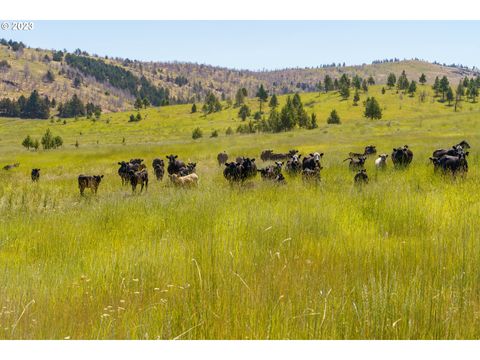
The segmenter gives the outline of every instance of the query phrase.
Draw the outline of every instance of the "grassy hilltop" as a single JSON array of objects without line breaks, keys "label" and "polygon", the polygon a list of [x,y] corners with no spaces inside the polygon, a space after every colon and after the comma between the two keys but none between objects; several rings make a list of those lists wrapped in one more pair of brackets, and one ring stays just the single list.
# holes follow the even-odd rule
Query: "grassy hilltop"
[{"label": "grassy hilltop", "polygon": [[[479,184],[480,105],[464,101],[459,112],[435,99],[428,85],[426,102],[388,90],[383,96],[379,86],[370,86],[368,96],[377,98],[383,110],[383,120],[365,120],[362,103],[367,95],[362,93],[359,106],[353,106],[351,99],[342,102],[337,94],[302,93],[302,100],[307,112],[317,114],[319,128],[274,134],[225,135],[226,128],[239,126],[238,109],[230,108],[205,117],[200,113],[190,114],[191,105],[179,105],[141,110],[144,121],[128,123],[129,112],[104,114],[99,121],[69,119],[65,121],[0,119],[0,166],[19,161],[21,167],[8,171],[0,170],[0,338],[9,339],[379,339],[471,339],[480,337],[480,287],[478,267],[480,260],[480,205]],[[261,167],[260,152],[268,147],[283,152],[295,147],[303,154],[313,151],[324,151],[322,181],[317,187],[288,176],[286,186],[275,186],[257,178],[242,186],[229,186],[216,162],[217,153],[224,150],[233,158],[239,155],[255,156]],[[371,143],[381,152],[391,154],[392,148],[408,144],[415,154],[412,165],[404,171],[393,171],[390,160],[387,172],[376,174],[371,157],[366,164],[371,183],[361,188],[353,187],[353,174],[343,162],[350,150],[358,152]],[[179,189],[153,179],[151,160],[171,153],[197,164],[200,181],[197,189]],[[465,139],[471,144],[468,176],[455,179],[435,175],[428,159],[434,149],[451,146]],[[150,183],[147,193],[132,195],[130,187],[121,187],[117,162],[136,157],[144,158],[149,167]],[[24,150],[19,143],[28,135],[39,139],[47,128],[64,139],[63,148],[36,152]],[[80,174],[105,174],[97,195],[79,196],[76,177]],[[335,108],[343,121],[341,125],[326,125],[326,117]],[[42,168],[40,182],[34,185],[29,178],[32,167]],[[191,135],[194,128],[201,127],[205,137],[193,141]],[[208,137],[215,128],[220,132],[217,138]],[[249,104],[255,111],[259,103],[248,99]],[[279,96],[281,106],[287,97]]]}]

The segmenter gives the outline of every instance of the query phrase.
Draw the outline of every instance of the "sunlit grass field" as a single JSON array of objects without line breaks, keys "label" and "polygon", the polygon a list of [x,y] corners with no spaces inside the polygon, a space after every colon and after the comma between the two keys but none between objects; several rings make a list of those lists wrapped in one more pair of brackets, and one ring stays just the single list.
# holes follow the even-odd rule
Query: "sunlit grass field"
[{"label": "sunlit grass field", "polygon": [[[190,104],[142,110],[143,121],[128,124],[129,113],[103,114],[100,121],[66,119],[66,121],[0,119],[0,166],[20,162],[20,168],[0,172],[0,339],[476,339],[480,337],[480,178],[478,145],[480,141],[480,105],[464,102],[459,113],[429,95],[424,103],[391,90],[383,96],[378,85],[368,91],[380,101],[384,115],[382,120],[369,121],[362,116],[365,93],[357,107],[333,94],[302,94],[307,113],[316,112],[320,128],[276,134],[224,135],[229,126],[235,130],[240,122],[233,108],[205,117],[200,113],[190,114]],[[232,159],[239,155],[254,156],[261,167],[260,152],[268,148],[284,152],[294,148],[305,154],[312,151],[324,151],[322,181],[317,185],[304,183],[300,178],[287,177],[287,186],[276,186],[257,178],[241,186],[230,186],[223,177],[215,156],[225,149]],[[387,171],[376,173],[372,157],[366,161],[370,184],[357,188],[345,159],[350,151],[359,152],[372,143],[381,152],[391,154],[392,148],[408,144],[414,153],[413,164],[406,170],[392,170],[390,158]],[[150,161],[172,153],[182,159],[196,162],[200,181],[197,189],[180,189],[154,179]],[[448,147],[465,139],[470,143],[469,171],[465,179],[435,175],[428,159],[434,149]],[[142,157],[150,168],[149,191],[133,195],[129,186],[121,187],[117,162]],[[64,139],[65,145],[59,150],[32,152],[19,145],[26,135],[39,139],[47,128]],[[78,174],[105,174],[97,195],[79,196],[77,178]],[[341,117],[342,125],[326,125],[326,117],[334,107]],[[40,183],[31,183],[30,172],[33,167],[41,168]],[[192,129],[199,126],[205,137],[192,141]],[[219,138],[208,137],[214,128],[219,131]],[[259,105],[250,99],[253,110]]]}]

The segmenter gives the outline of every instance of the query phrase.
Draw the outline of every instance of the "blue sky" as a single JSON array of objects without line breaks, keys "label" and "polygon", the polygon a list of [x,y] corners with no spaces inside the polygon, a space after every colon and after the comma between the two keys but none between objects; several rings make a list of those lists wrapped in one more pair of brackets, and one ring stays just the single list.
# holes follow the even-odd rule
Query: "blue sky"
[{"label": "blue sky", "polygon": [[417,57],[426,60],[480,67],[480,21],[35,21],[35,30],[28,32],[0,31],[0,37],[24,41],[28,46],[35,47],[73,50],[79,48],[90,53],[151,61],[188,61],[228,67],[254,70],[293,67],[315,66],[327,63],[363,64],[378,59],[397,57],[401,59]]}]

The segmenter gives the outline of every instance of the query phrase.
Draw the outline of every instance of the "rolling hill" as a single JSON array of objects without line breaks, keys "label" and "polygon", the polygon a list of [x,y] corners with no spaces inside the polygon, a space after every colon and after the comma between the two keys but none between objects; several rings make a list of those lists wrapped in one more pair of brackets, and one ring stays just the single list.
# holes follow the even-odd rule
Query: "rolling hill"
[{"label": "rolling hill", "polygon": [[[0,97],[16,98],[21,95],[27,95],[35,89],[42,95],[46,95],[58,102],[63,102],[77,94],[82,101],[98,104],[107,112],[126,110],[132,107],[135,97],[150,94],[155,104],[201,102],[209,91],[224,99],[233,98],[238,89],[244,87],[250,96],[254,95],[259,85],[264,84],[270,93],[283,94],[297,92],[309,92],[316,91],[316,84],[328,74],[333,78],[338,78],[344,74],[351,76],[357,75],[363,78],[372,76],[378,84],[385,84],[389,73],[400,74],[404,69],[409,79],[417,80],[422,73],[426,75],[428,84],[432,82],[436,76],[447,76],[451,84],[456,84],[461,78],[478,75],[478,70],[456,65],[449,66],[417,60],[388,60],[355,66],[323,65],[316,68],[297,68],[268,71],[239,70],[193,63],[169,62],[146,62],[117,58],[103,58],[88,54],[79,50],[72,54],[51,50],[30,48],[20,43],[9,43],[3,40],[0,45]],[[62,56],[56,59],[58,53]]]}]

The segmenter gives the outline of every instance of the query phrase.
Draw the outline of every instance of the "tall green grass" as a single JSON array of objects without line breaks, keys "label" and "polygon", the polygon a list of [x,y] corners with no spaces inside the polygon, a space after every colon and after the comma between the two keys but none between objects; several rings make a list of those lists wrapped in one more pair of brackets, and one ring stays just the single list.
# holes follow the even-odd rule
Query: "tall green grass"
[{"label": "tall green grass", "polygon": [[[439,103],[419,104],[417,100],[390,93],[379,101],[386,108],[384,120],[373,122],[362,119],[360,109],[339,101],[335,95],[305,94],[303,102],[314,101],[312,109],[321,117],[337,107],[344,124],[278,134],[235,135],[194,141],[190,138],[192,127],[221,128],[238,125],[233,108],[208,117],[188,113],[189,105],[148,110],[149,118],[138,124],[127,124],[128,113],[106,115],[103,122],[68,120],[67,125],[38,121],[0,120],[0,163],[21,162],[19,169],[0,172],[0,339],[452,339],[477,339],[480,334],[480,280],[477,268],[480,261],[480,196],[478,104],[465,104],[460,114]],[[282,150],[297,148],[304,154],[316,149],[325,152],[321,183],[316,186],[288,176],[286,186],[275,186],[258,178],[242,186],[229,186],[216,162],[216,154],[223,149],[233,156],[244,154],[258,157],[263,148]],[[117,162],[134,157],[145,157],[150,168],[152,158],[172,153],[198,163],[199,187],[185,190],[151,178],[148,192],[133,195],[129,187],[121,187]],[[407,170],[376,172],[371,157],[366,164],[371,183],[357,188],[344,160],[348,151],[359,151],[367,144],[375,144],[380,152],[391,153],[391,148],[408,143],[414,154],[413,164]],[[427,160],[433,149],[452,145],[465,138],[472,144],[469,173],[465,178],[437,177]],[[62,150],[27,152],[18,145],[27,134],[38,136],[48,127],[68,140]],[[85,197],[79,196],[76,177],[81,173],[105,175],[96,197],[87,190]],[[32,184],[29,175],[31,167],[41,167],[41,182]],[[80,148],[72,146],[81,130]],[[127,138],[127,145],[121,145],[122,136]]]}]

